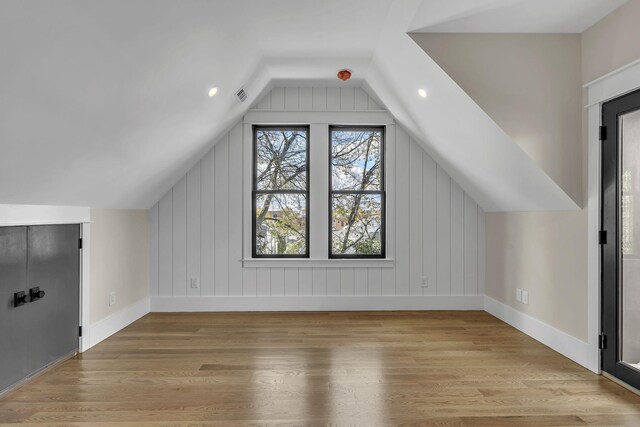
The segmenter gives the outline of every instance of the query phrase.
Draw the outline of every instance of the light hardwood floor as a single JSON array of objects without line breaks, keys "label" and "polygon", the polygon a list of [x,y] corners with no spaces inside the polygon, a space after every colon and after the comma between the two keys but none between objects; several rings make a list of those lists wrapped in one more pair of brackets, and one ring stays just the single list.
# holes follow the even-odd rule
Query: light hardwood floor
[{"label": "light hardwood floor", "polygon": [[84,354],[70,360],[0,400],[0,423],[110,425],[326,425],[380,425],[401,424],[449,426],[531,426],[640,425],[640,397],[601,377],[590,372],[484,312],[371,312],[365,313],[219,313],[150,314]]}]

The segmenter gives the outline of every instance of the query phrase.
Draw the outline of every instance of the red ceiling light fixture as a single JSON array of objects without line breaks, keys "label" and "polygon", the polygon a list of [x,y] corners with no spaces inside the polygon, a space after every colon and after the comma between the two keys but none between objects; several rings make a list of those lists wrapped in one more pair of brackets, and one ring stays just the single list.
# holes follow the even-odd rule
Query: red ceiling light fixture
[{"label": "red ceiling light fixture", "polygon": [[345,81],[349,80],[350,79],[352,74],[350,70],[346,69],[341,69],[337,74],[337,76],[340,80]]}]

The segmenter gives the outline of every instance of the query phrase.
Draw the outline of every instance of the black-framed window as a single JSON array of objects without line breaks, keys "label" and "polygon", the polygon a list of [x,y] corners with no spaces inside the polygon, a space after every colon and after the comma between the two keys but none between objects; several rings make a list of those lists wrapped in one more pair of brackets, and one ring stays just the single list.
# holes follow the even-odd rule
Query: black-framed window
[{"label": "black-framed window", "polygon": [[308,217],[309,195],[309,126],[253,126],[253,186],[252,190],[253,243],[252,256],[258,258],[309,258],[309,224]]},{"label": "black-framed window", "polygon": [[329,135],[329,258],[385,258],[385,210],[384,155],[385,128],[366,126],[330,126]]}]

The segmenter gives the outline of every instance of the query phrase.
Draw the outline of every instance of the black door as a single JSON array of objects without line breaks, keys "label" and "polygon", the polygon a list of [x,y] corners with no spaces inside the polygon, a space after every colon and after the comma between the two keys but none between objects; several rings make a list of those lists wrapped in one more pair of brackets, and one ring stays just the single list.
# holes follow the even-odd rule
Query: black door
[{"label": "black door", "polygon": [[[79,241],[79,225],[53,225],[49,226],[14,227],[0,228],[0,292],[2,299],[0,310],[0,392],[56,361],[77,351],[78,345],[80,264]],[[16,302],[15,292],[24,292],[24,296]]]},{"label": "black door", "polygon": [[602,326],[603,333],[602,370],[640,389],[640,90],[603,104],[602,113],[603,134],[602,151],[602,230],[607,234],[602,236]]},{"label": "black door", "polygon": [[28,288],[32,289],[36,287],[45,292],[44,298],[30,302],[26,309],[29,310],[31,334],[29,350],[31,366],[39,369],[77,350],[79,341],[78,333],[79,321],[79,232],[79,225],[29,226],[28,233]]},{"label": "black door", "polygon": [[29,365],[27,359],[28,335],[24,334],[24,327],[28,322],[28,316],[24,306],[14,307],[14,293],[26,290],[27,276],[27,227],[5,227],[0,229],[0,293],[1,297],[0,314],[0,391],[18,382],[30,374]]}]

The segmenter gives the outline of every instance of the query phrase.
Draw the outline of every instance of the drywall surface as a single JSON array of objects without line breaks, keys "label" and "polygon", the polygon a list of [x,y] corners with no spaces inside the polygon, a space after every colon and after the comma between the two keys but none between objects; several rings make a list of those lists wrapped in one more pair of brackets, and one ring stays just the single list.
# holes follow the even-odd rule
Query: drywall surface
[{"label": "drywall surface", "polygon": [[[149,256],[148,210],[133,210],[91,209],[91,304],[90,311],[92,324],[101,320],[149,297]],[[115,305],[109,306],[109,296],[110,292],[115,292],[116,301]]]},{"label": "drywall surface", "polygon": [[[570,34],[414,34],[413,38],[536,162],[582,207],[585,178],[583,170],[582,105],[580,35]],[[486,289],[487,295],[582,340],[587,339],[587,284],[586,211],[504,213],[486,213],[487,236]],[[529,291],[529,303],[525,305],[515,300],[517,288]]]},{"label": "drywall surface", "polygon": [[640,58],[640,27],[638,23],[640,19],[640,0],[631,0],[585,31],[582,35],[582,82],[587,83]]},{"label": "drywall surface", "polygon": [[[486,294],[491,297],[580,339],[587,340],[587,277],[586,262],[587,256],[586,211],[577,212],[548,212],[492,213],[486,215],[487,245],[487,280]],[[525,304],[516,301],[516,288],[529,291],[529,303]]]},{"label": "drywall surface", "polygon": [[575,34],[457,34],[425,33],[411,35],[417,44],[448,73],[451,77],[578,205],[582,205],[581,166],[582,158],[576,155],[581,148],[580,111],[582,93],[576,79],[580,74],[580,36]]}]

